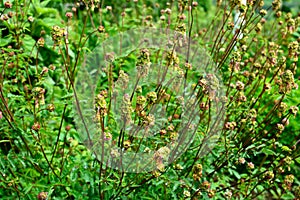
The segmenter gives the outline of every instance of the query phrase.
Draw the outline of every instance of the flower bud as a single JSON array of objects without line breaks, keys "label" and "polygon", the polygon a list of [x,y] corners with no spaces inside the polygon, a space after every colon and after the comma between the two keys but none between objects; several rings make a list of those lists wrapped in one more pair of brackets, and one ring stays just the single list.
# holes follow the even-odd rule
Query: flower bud
[{"label": "flower bud", "polygon": [[38,46],[40,47],[44,47],[45,42],[44,38],[39,38],[37,42]]},{"label": "flower bud", "polygon": [[40,129],[40,124],[37,122],[33,124],[32,129],[32,130],[37,131],[41,130]]}]

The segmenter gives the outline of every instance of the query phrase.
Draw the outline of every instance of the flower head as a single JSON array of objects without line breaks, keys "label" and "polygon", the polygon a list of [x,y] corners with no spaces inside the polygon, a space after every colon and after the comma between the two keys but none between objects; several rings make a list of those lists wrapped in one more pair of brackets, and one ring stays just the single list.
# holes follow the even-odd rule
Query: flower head
[{"label": "flower head", "polygon": [[65,16],[70,19],[73,17],[73,13],[71,12],[67,12]]}]

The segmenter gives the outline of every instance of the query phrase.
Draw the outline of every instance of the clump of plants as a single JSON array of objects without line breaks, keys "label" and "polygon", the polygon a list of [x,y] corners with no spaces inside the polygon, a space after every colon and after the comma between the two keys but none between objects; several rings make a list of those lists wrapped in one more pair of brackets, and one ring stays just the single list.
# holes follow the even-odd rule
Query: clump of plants
[{"label": "clump of plants", "polygon": [[204,199],[300,199],[299,170],[299,102],[298,80],[300,19],[297,13],[282,12],[282,1],[275,0],[270,3],[261,0],[233,1],[218,1],[208,4],[190,0],[170,1],[128,1],[124,2],[88,1],[71,2],[14,0],[2,2],[0,7],[1,47],[0,100],[0,198],[5,199],[17,198],[22,199]]}]

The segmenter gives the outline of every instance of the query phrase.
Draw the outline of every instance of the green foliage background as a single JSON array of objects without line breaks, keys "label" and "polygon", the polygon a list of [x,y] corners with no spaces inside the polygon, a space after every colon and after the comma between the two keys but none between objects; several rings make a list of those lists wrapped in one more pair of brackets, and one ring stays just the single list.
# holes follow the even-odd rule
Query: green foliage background
[{"label": "green foliage background", "polygon": [[[101,164],[93,154],[85,145],[76,129],[75,113],[73,107],[74,99],[71,84],[76,78],[77,71],[85,61],[85,56],[106,39],[123,31],[139,27],[157,26],[167,28],[167,21],[161,22],[161,15],[161,9],[172,8],[170,28],[175,30],[177,26],[176,20],[180,14],[179,3],[192,3],[188,1],[153,1],[147,0],[135,2],[131,1],[81,1],[77,2],[54,0],[39,1],[35,0],[12,0],[12,8],[5,8],[5,0],[0,3],[1,17],[12,15],[9,19],[0,21],[1,72],[0,81],[1,100],[0,105],[1,116],[0,123],[0,199],[162,199],[231,199],[268,199],[293,199],[300,198],[299,176],[300,172],[299,133],[299,115],[292,116],[290,106],[299,106],[300,91],[296,89],[284,96],[284,102],[289,106],[282,116],[289,116],[289,124],[282,133],[278,133],[276,127],[282,117],[278,116],[278,107],[273,107],[281,97],[276,84],[272,85],[272,89],[261,98],[255,108],[261,111],[252,125],[250,121],[244,126],[241,121],[242,116],[248,115],[251,103],[244,104],[232,103],[226,116],[226,122],[237,122],[234,130],[224,130],[216,146],[211,153],[202,158],[198,158],[196,149],[190,149],[178,160],[161,172],[137,174],[124,173],[111,169],[100,170]],[[213,48],[217,33],[221,30],[223,13],[216,5],[216,1],[199,1],[195,11],[194,28],[192,32],[199,44],[205,46],[217,63],[224,52],[222,51],[232,39],[231,34],[223,45]],[[282,18],[278,19],[272,13],[266,17],[267,21],[261,34],[252,31],[245,43],[251,47],[241,57],[243,63],[274,40],[279,43],[282,54],[287,56],[289,43],[300,39],[299,23],[294,32],[281,41],[276,33],[280,31],[277,20],[283,20],[287,12],[291,12],[293,17],[297,17],[300,6],[298,1],[284,1]],[[231,73],[230,68],[230,61],[235,56],[232,50],[219,68],[228,87],[228,99],[235,98],[236,90],[229,85],[240,81],[247,83],[248,77],[243,77],[242,71]],[[264,86],[257,76],[254,81],[245,86],[245,93],[258,97]],[[299,62],[288,58],[286,62],[287,69],[292,69],[292,62],[298,68]],[[54,39],[53,32],[55,26],[62,30],[61,35]],[[295,83],[299,84],[300,70],[294,68]],[[268,114],[274,108],[270,122],[260,124]],[[201,166],[199,179],[193,178],[196,166]],[[291,184],[287,184],[286,177],[291,174],[295,176]],[[265,174],[271,170],[273,177],[267,180]],[[254,137],[265,130],[270,131],[261,137]],[[251,46],[251,38],[257,38],[258,42]],[[265,10],[273,1],[265,1]],[[205,37],[199,37],[205,33],[204,29],[210,30]],[[242,45],[240,40],[236,45],[239,51]],[[249,26],[254,28],[257,22],[253,21]],[[66,12],[71,12],[73,16],[68,18]],[[103,27],[105,31],[99,31],[98,27]],[[226,30],[228,22],[223,22]],[[245,163],[241,162],[240,158],[245,158]],[[254,164],[254,168],[249,167],[250,163]],[[257,8],[255,16],[259,16]],[[184,10],[187,17],[189,11]],[[113,76],[118,77],[117,71]],[[272,75],[266,79],[271,80]],[[292,159],[289,163],[287,157]],[[251,137],[251,142],[246,141]]]}]

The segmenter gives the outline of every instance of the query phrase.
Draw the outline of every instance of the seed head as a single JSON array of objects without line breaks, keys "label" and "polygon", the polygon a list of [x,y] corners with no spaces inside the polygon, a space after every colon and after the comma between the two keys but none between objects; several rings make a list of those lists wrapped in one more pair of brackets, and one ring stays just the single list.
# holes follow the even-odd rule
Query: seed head
[{"label": "seed head", "polygon": [[241,157],[238,159],[239,163],[244,164],[245,163],[245,159]]},{"label": "seed head", "polygon": [[292,106],[290,107],[290,111],[295,117],[296,115],[299,110],[300,109],[296,106]]},{"label": "seed head", "polygon": [[156,102],[157,98],[157,96],[156,92],[152,91],[153,92],[149,92],[147,95],[147,99],[149,103],[153,103]]},{"label": "seed head", "polygon": [[34,20],[35,19],[31,16],[29,16],[27,20],[30,22],[33,22]]},{"label": "seed head", "polygon": [[70,19],[73,17],[73,13],[71,12],[67,12],[66,15],[67,18]]},{"label": "seed head", "polygon": [[166,19],[166,18],[163,14],[160,18],[161,21],[165,21]]},{"label": "seed head", "polygon": [[244,88],[244,83],[240,81],[237,81],[236,84],[236,89],[239,90],[243,90]]},{"label": "seed head", "polygon": [[272,9],[275,10],[275,11],[280,9],[281,5],[281,0],[274,0],[272,3]]},{"label": "seed head", "polygon": [[32,127],[32,130],[37,131],[41,130],[40,129],[40,124],[37,122],[35,122]]},{"label": "seed head", "polygon": [[47,110],[50,112],[52,112],[56,109],[55,108],[54,104],[50,104],[47,106]]},{"label": "seed head", "polygon": [[69,125],[68,124],[65,128],[66,131],[70,131],[71,130],[71,126]]},{"label": "seed head", "polygon": [[38,46],[40,47],[44,47],[45,42],[44,38],[39,38],[37,42]]},{"label": "seed head", "polygon": [[273,171],[268,171],[266,172],[265,172],[263,176],[265,177],[263,178],[270,180],[268,179],[273,179],[274,178],[274,174]]},{"label": "seed head", "polygon": [[5,8],[9,9],[12,8],[12,4],[8,1],[7,0],[4,4]]},{"label": "seed head", "polygon": [[267,10],[263,9],[261,11],[260,9],[260,14],[261,16],[265,16],[267,14]]},{"label": "seed head", "polygon": [[248,162],[247,165],[250,169],[254,169],[254,164],[252,162]]},{"label": "seed head", "polygon": [[38,199],[39,200],[46,200],[48,195],[48,192],[40,192],[37,197]]},{"label": "seed head", "polygon": [[169,16],[171,13],[171,9],[167,8],[166,10],[165,8],[165,14],[166,12]]},{"label": "seed head", "polygon": [[194,1],[193,3],[192,1],[192,6],[195,7],[199,6],[198,5],[198,2]]}]

